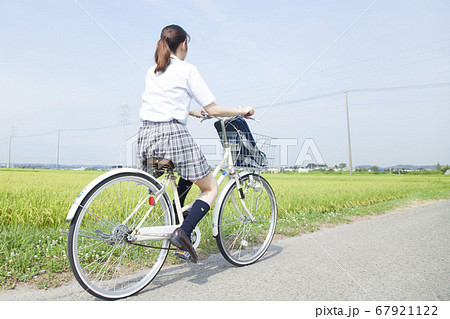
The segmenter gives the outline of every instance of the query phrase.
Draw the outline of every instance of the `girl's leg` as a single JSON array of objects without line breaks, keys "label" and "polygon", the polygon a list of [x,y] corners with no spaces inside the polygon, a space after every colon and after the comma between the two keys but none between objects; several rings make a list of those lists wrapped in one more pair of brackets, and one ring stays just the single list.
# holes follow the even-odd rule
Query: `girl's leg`
[{"label": "girl's leg", "polygon": [[197,198],[197,200],[201,200],[205,202],[210,206],[214,203],[217,197],[218,193],[218,186],[217,182],[211,172],[206,177],[192,182],[194,183],[200,188],[201,192]]},{"label": "girl's leg", "polygon": [[218,194],[218,186],[216,181],[211,172],[209,175],[202,179],[193,182],[200,187],[201,192],[197,199],[193,205],[190,212],[179,228],[175,229],[170,238],[171,243],[177,247],[190,253],[190,257],[192,262],[196,263],[198,258],[194,248],[190,240],[190,236],[193,230],[201,219],[205,216],[214,202]]},{"label": "girl's leg", "polygon": [[206,214],[216,199],[218,194],[218,187],[217,182],[211,173],[206,176],[206,177],[196,181],[192,181],[199,187],[201,192],[197,199],[194,203],[189,214],[184,221],[181,227],[185,232],[189,236],[198,223]]}]

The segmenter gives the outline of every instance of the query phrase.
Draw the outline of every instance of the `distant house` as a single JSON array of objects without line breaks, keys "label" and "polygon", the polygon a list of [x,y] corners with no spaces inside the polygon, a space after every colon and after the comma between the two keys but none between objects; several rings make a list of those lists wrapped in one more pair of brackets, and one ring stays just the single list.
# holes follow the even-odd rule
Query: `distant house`
[{"label": "distant house", "polygon": [[297,171],[301,172],[305,172],[317,170],[327,170],[329,169],[327,165],[326,164],[322,164],[311,163],[307,164],[309,165],[303,166]]}]

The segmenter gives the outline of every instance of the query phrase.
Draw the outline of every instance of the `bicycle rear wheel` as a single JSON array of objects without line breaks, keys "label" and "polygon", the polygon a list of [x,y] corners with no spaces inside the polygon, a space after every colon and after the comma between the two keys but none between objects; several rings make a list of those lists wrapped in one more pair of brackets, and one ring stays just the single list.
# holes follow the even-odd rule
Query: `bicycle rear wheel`
[{"label": "bicycle rear wheel", "polygon": [[[159,272],[166,258],[170,244],[168,240],[154,241],[149,243],[139,242],[164,249],[158,249],[134,245],[129,235],[150,208],[149,197],[161,188],[145,174],[126,172],[115,175],[100,182],[84,199],[79,207],[69,228],[68,255],[71,267],[76,279],[84,289],[94,296],[104,299],[118,299],[127,297],[138,292],[147,286]],[[167,196],[163,196],[155,205],[142,227],[171,225],[172,221],[171,206]],[[125,223],[124,221],[134,210],[135,214]]]},{"label": "bicycle rear wheel", "polygon": [[218,234],[216,238],[217,244],[224,258],[231,263],[238,266],[243,266],[251,264],[255,262],[262,257],[269,247],[275,233],[277,214],[277,208],[275,195],[270,185],[264,178],[257,174],[251,173],[240,178],[240,183],[245,198],[241,200],[239,191],[236,183],[228,190],[221,204],[218,219]]}]

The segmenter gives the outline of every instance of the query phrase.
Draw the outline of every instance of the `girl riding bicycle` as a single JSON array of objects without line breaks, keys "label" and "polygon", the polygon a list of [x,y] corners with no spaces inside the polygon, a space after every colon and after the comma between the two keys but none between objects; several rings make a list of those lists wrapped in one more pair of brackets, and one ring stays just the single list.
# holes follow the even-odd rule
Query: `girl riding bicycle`
[{"label": "girl riding bicycle", "polygon": [[[186,128],[188,115],[201,118],[206,114],[223,117],[240,115],[247,118],[255,113],[253,107],[237,108],[227,107],[216,104],[214,97],[195,66],[184,61],[187,54],[190,37],[179,25],[169,25],[163,29],[155,51],[155,65],[147,71],[145,91],[142,95],[143,102],[140,111],[140,116],[142,123],[138,137],[138,169],[147,170],[147,158],[163,158],[172,162],[180,176],[178,191],[182,207],[188,190],[193,182],[199,187],[201,192],[181,226],[174,231],[170,239],[171,243],[180,249],[189,252],[192,262],[197,262],[197,255],[190,239],[191,233],[201,219],[206,215],[218,195],[218,185],[211,172],[205,157]],[[190,103],[193,98],[202,108],[190,110]]]}]

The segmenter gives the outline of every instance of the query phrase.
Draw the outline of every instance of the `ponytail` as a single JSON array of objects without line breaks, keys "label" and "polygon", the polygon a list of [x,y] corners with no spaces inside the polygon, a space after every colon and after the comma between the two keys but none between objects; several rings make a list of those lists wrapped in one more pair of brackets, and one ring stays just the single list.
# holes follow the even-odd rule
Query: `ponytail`
[{"label": "ponytail", "polygon": [[185,41],[189,41],[190,39],[189,35],[179,26],[175,25],[169,25],[164,28],[161,33],[161,37],[157,44],[155,52],[155,61],[157,65],[154,72],[156,73],[160,72],[164,73],[170,63],[172,53],[175,53],[181,43]]},{"label": "ponytail", "polygon": [[163,37],[158,41],[155,53],[155,61],[157,65],[155,69],[155,73],[160,72],[164,73],[166,70],[170,62],[171,56],[171,52],[166,37]]}]

